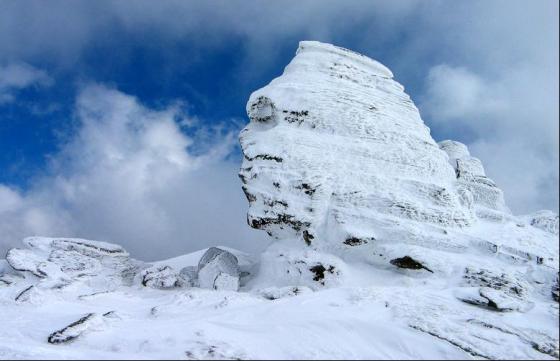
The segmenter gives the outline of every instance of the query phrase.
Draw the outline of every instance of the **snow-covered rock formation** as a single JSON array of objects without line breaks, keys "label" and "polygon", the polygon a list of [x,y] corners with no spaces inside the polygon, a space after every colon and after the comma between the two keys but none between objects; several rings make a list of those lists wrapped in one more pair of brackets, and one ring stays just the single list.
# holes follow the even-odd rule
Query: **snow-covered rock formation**
[{"label": "snow-covered rock formation", "polygon": [[[558,355],[558,332],[545,333],[548,338],[543,347],[537,340],[544,331],[541,325],[532,324],[526,314],[526,328],[517,329],[506,323],[522,317],[517,315],[502,318],[499,325],[489,321],[493,311],[526,313],[544,307],[554,307],[553,320],[557,322],[558,312],[551,293],[558,268],[558,215],[543,212],[529,219],[513,216],[505,203],[503,193],[486,174],[481,161],[471,156],[465,144],[449,140],[436,144],[420,117],[418,110],[387,68],[375,61],[345,49],[316,42],[302,42],[295,57],[280,76],[251,95],[246,108],[251,122],[239,134],[244,156],[240,177],[249,203],[248,222],[253,228],[262,229],[279,242],[263,254],[259,284],[277,283],[317,287],[353,283],[355,265],[365,263],[371,273],[390,271],[396,284],[408,278],[418,279],[426,290],[446,283],[456,301],[440,304],[422,300],[402,314],[412,327],[448,341],[475,356],[499,357],[498,348],[490,345],[506,334],[516,334],[527,346],[554,356]],[[470,318],[458,319],[456,331],[434,320],[435,312],[420,312],[420,302],[431,308],[443,307],[439,316],[451,319],[462,311]],[[499,331],[483,340],[459,331],[473,322]],[[320,277],[304,276],[315,269],[331,271],[328,284]],[[512,358],[523,354],[510,351]],[[473,306],[486,311],[477,314]]]},{"label": "snow-covered rock formation", "polygon": [[10,250],[0,266],[0,358],[86,358],[287,359],[387,358],[402,359],[511,359],[557,359],[559,355],[558,215],[548,210],[518,217],[511,213],[498,186],[487,176],[480,160],[471,156],[466,146],[454,141],[435,142],[411,99],[386,67],[371,59],[342,48],[316,42],[301,42],[296,55],[280,77],[251,95],[247,107],[250,122],[239,136],[245,158],[239,174],[249,203],[248,225],[266,231],[275,241],[257,258],[232,249],[213,247],[176,258],[150,263],[133,260],[122,247],[104,242],[62,238],[27,238],[22,248]]},{"label": "snow-covered rock formation", "polygon": [[[477,209],[477,217],[484,218],[493,215],[499,219],[503,217],[500,213],[510,214],[511,213],[505,204],[503,193],[490,178],[487,177],[482,163],[478,158],[472,157],[466,145],[456,141],[447,140],[439,143],[440,148],[447,153],[450,162],[455,172],[457,180],[457,191],[466,199],[468,199],[468,205]],[[499,211],[497,213],[492,211]]]},{"label": "snow-covered rock formation", "polygon": [[344,49],[315,42],[302,42],[296,56],[286,68],[283,75],[252,94],[247,105],[250,122],[239,136],[245,157],[240,174],[250,206],[248,221],[252,227],[265,230],[275,238],[300,238],[312,247],[349,249],[366,247],[383,242],[386,250],[381,261],[400,254],[399,248],[405,244],[414,243],[426,248],[441,242],[438,238],[410,240],[417,233],[411,222],[421,222],[437,227],[461,228],[473,223],[471,212],[455,189],[455,172],[422,121],[417,109],[387,68],[375,61]]}]

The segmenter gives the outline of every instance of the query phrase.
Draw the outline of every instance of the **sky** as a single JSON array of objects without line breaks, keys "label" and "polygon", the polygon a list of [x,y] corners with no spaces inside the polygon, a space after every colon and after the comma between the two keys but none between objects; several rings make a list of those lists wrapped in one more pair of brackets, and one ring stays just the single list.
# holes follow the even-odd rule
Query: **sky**
[{"label": "sky", "polygon": [[559,153],[559,21],[557,0],[483,0],[291,1],[274,2],[225,0],[197,1],[21,1],[0,0],[0,252],[17,245],[23,237],[37,235],[87,238],[120,243],[136,257],[147,261],[175,256],[213,245],[222,245],[258,253],[271,241],[263,234],[246,226],[247,205],[236,174],[242,158],[236,136],[247,121],[244,107],[250,94],[280,74],[295,53],[299,40],[315,40],[333,43],[366,54],[389,67],[417,105],[435,140],[455,139],[468,145],[472,155],[481,159],[489,176],[504,190],[506,202],[516,215],[547,209],[558,211]]}]

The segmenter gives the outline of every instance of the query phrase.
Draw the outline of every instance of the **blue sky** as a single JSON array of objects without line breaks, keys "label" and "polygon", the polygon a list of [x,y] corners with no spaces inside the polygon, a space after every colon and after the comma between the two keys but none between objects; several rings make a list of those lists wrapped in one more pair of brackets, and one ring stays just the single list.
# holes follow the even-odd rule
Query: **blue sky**
[{"label": "blue sky", "polygon": [[[0,2],[0,204],[0,248],[15,244],[24,235],[45,234],[97,238],[122,243],[140,258],[162,257],[219,243],[255,251],[267,244],[262,235],[247,228],[244,222],[245,206],[236,176],[240,155],[235,135],[245,121],[245,104],[249,94],[280,74],[294,54],[299,40],[327,41],[368,55],[388,66],[415,101],[436,140],[451,138],[469,144],[472,154],[482,159],[487,171],[505,191],[506,201],[516,214],[558,208],[558,2],[553,0],[521,1],[347,1],[297,1],[275,2],[229,1],[188,2],[113,1],[5,1]],[[162,192],[154,174],[147,164],[168,175],[169,189]],[[147,178],[137,188],[127,187],[130,175]],[[164,139],[153,141],[161,134],[176,140],[177,148],[167,148]],[[122,115],[138,117],[123,125],[114,118]],[[190,190],[182,193],[170,187],[175,183]],[[134,159],[145,168],[129,168]],[[109,207],[117,199],[122,208]],[[143,230],[142,224],[157,224]],[[121,163],[113,164],[116,153]],[[137,210],[144,203],[149,210]]]}]

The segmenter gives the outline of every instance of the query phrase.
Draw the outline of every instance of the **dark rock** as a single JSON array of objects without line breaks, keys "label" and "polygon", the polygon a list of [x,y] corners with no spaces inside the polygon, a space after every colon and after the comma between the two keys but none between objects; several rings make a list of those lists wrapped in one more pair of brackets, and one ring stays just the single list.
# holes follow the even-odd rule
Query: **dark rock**
[{"label": "dark rock", "polygon": [[85,316],[63,328],[60,330],[53,332],[48,338],[48,342],[52,344],[56,344],[67,343],[74,340],[80,336],[88,328],[91,321],[95,318],[96,314],[94,313],[90,313]]},{"label": "dark rock", "polygon": [[560,291],[559,278],[557,275],[555,282],[553,284],[552,289],[551,291],[553,300],[554,300],[557,302],[559,302]]},{"label": "dark rock", "polygon": [[21,302],[27,300],[28,300],[30,293],[34,290],[35,286],[32,285],[26,288],[22,291],[15,297],[15,301],[17,302]]},{"label": "dark rock", "polygon": [[330,264],[327,268],[323,265],[322,264],[318,264],[308,269],[314,274],[313,280],[319,282],[324,285],[325,273],[326,272],[333,274],[335,273],[335,267],[331,265]]},{"label": "dark rock", "polygon": [[357,246],[368,243],[368,240],[355,237],[348,237],[343,243],[350,246]]},{"label": "dark rock", "polygon": [[424,269],[429,272],[433,273],[433,271],[428,268],[421,263],[417,261],[409,256],[404,256],[404,257],[391,260],[390,263],[400,268],[417,270]]}]

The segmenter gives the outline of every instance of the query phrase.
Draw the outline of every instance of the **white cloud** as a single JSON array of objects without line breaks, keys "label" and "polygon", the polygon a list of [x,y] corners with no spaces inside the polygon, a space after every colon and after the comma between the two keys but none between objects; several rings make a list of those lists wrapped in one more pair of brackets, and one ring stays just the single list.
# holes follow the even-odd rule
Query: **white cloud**
[{"label": "white cloud", "polygon": [[53,81],[48,75],[47,73],[28,64],[24,63],[11,63],[4,66],[0,66],[0,104],[7,103],[14,101],[16,92],[19,90],[33,86],[50,86]]},{"label": "white cloud", "polygon": [[429,116],[433,116],[433,121],[442,123],[441,125],[454,126],[450,121],[461,121],[466,122],[478,130],[486,131],[478,127],[486,128],[484,123],[473,124],[484,114],[494,114],[502,112],[507,106],[501,98],[500,91],[479,76],[462,67],[454,68],[444,64],[431,67],[427,79],[427,86],[425,97],[429,99],[429,104],[425,106]]},{"label": "white cloud", "polygon": [[[543,208],[558,209],[559,151],[558,68],[551,70],[549,64],[554,55],[539,44],[518,44],[531,54],[529,58],[521,57],[515,63],[510,60],[483,75],[465,67],[453,66],[445,64],[432,67],[426,79],[425,91],[419,105],[425,119],[434,127],[445,130],[447,134],[452,134],[469,145],[472,154],[482,159],[488,175],[492,177],[505,192],[506,201],[515,213],[528,213]],[[533,58],[537,52],[542,58]]]},{"label": "white cloud", "polygon": [[82,90],[76,102],[76,113],[81,125],[76,135],[52,160],[50,173],[38,179],[27,193],[23,194],[0,184],[0,233],[5,247],[17,244],[21,237],[35,234],[80,237],[111,241],[121,244],[142,259],[155,259],[175,255],[213,245],[227,245],[251,251],[260,249],[267,244],[260,232],[251,230],[245,223],[246,203],[236,176],[238,163],[224,160],[236,142],[236,131],[213,136],[213,143],[202,154],[192,155],[188,147],[197,145],[195,140],[184,135],[176,118],[185,117],[175,105],[158,112],[144,107],[133,97],[99,85],[91,85]]}]

